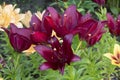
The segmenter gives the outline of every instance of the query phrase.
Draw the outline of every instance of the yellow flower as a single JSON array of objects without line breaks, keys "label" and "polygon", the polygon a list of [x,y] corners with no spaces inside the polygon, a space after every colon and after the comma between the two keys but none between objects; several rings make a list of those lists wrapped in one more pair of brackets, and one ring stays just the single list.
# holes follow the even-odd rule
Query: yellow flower
[{"label": "yellow flower", "polygon": [[112,64],[120,67],[120,46],[117,44],[115,44],[114,47],[114,52],[113,53],[115,54],[107,53],[103,55],[110,59]]},{"label": "yellow flower", "polygon": [[30,27],[30,23],[29,25],[32,15],[31,11],[27,11],[25,14],[25,16],[21,21],[25,26],[26,27]]},{"label": "yellow flower", "polygon": [[44,13],[45,13],[45,9],[42,13],[38,11],[34,14],[37,16],[41,21]]},{"label": "yellow flower", "polygon": [[0,80],[3,80],[3,78],[0,78]]},{"label": "yellow flower", "polygon": [[24,14],[19,14],[20,12],[20,8],[16,8],[15,10],[15,7],[16,5],[13,6],[12,4],[7,5],[3,4],[4,5],[0,5],[0,27],[4,27],[7,28],[11,22],[12,23],[13,23],[18,26],[22,27],[22,25],[19,21],[23,19],[24,18]]},{"label": "yellow flower", "polygon": [[30,45],[32,46],[28,49],[24,51],[23,52],[28,56],[34,53],[35,51],[34,47],[36,46],[34,45]]}]

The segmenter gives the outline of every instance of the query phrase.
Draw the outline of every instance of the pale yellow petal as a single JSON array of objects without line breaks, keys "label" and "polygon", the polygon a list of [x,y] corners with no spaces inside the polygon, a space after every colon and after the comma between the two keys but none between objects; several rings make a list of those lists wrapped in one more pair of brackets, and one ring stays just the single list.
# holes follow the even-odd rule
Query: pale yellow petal
[{"label": "pale yellow petal", "polygon": [[13,11],[17,14],[20,12],[20,8],[17,8]]},{"label": "pale yellow petal", "polygon": [[32,15],[33,14],[29,11],[26,12],[24,17],[21,21],[25,26],[26,27],[30,27],[30,24],[29,23],[31,19]]},{"label": "pale yellow petal", "polygon": [[37,16],[41,21],[44,13],[45,13],[45,9],[42,13],[40,11],[36,11],[38,12],[34,14]]},{"label": "pale yellow petal", "polygon": [[19,28],[23,28],[23,26],[21,22],[16,22],[18,23],[13,23]]},{"label": "pale yellow petal", "polygon": [[3,78],[0,78],[0,80],[3,80]]},{"label": "pale yellow petal", "polygon": [[113,60],[111,62],[112,64],[120,67],[120,63],[118,64],[114,63],[117,61]]},{"label": "pale yellow petal", "polygon": [[17,24],[21,25],[20,22],[24,17],[24,14],[19,14],[20,10],[20,8],[16,8],[15,10],[15,7],[16,5],[13,6],[12,4],[5,5],[5,3],[1,6],[0,4],[0,27],[4,27],[7,28],[10,24],[11,23]]},{"label": "pale yellow petal", "polygon": [[109,53],[105,53],[107,54],[104,54],[104,56],[110,59],[111,61],[112,59],[113,54]]},{"label": "pale yellow petal", "polygon": [[2,11],[2,6],[0,4],[0,14]]},{"label": "pale yellow petal", "polygon": [[114,47],[114,56],[117,56],[115,55],[120,54],[120,46],[117,44],[115,44]]},{"label": "pale yellow petal", "polygon": [[37,11],[38,12],[34,14],[37,16],[41,21],[42,19],[42,14],[41,13]]},{"label": "pale yellow petal", "polygon": [[10,4],[8,5],[6,5],[3,9],[3,11],[7,14],[11,14],[11,13],[14,9],[14,7]]},{"label": "pale yellow petal", "polygon": [[24,51],[23,52],[28,56],[34,53],[35,51],[34,47],[36,46],[34,45],[30,45],[32,46],[28,49]]}]

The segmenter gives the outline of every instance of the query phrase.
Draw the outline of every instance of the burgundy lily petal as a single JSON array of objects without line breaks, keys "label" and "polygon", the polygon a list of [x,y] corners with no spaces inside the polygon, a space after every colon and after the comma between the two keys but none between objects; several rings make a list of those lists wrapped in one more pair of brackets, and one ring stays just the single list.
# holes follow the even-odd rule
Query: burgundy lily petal
[{"label": "burgundy lily petal", "polygon": [[75,5],[70,5],[72,6],[69,6],[66,10],[63,15],[63,27],[64,25],[67,29],[68,30],[70,31],[74,29],[78,23],[79,17],[80,19],[82,15],[81,14],[77,12],[76,7]]},{"label": "burgundy lily petal", "polygon": [[61,45],[58,40],[54,35],[49,42],[51,45],[53,49],[59,50]]},{"label": "burgundy lily petal", "polygon": [[28,49],[31,45],[30,36],[31,31],[28,29],[21,28],[17,28],[17,26],[13,24],[10,24],[10,30],[6,29],[5,30],[8,35],[9,39],[11,44],[14,49],[15,50],[19,52],[21,52]]},{"label": "burgundy lily petal", "polygon": [[59,68],[60,73],[63,75],[64,73],[64,66],[66,65],[63,65],[63,66]]},{"label": "burgundy lily petal", "polygon": [[31,37],[32,43],[37,44],[47,42],[47,38],[46,34],[42,32],[37,31],[32,33],[31,32]]},{"label": "burgundy lily petal", "polygon": [[47,60],[47,61],[53,63],[51,62],[56,62],[57,60],[57,59],[52,49],[49,47],[41,45],[39,45],[35,47],[35,49],[41,56]]},{"label": "burgundy lily petal", "polygon": [[52,7],[48,7],[47,10],[49,11],[50,15],[54,21],[55,21],[56,25],[60,25],[60,19],[61,17],[57,11]]},{"label": "burgundy lily petal", "polygon": [[46,70],[50,68],[52,68],[50,63],[49,62],[45,62],[41,65],[40,65],[39,69],[42,70]]},{"label": "burgundy lily petal", "polygon": [[31,46],[31,42],[29,41],[30,40],[25,37],[17,34],[10,34],[10,42],[13,47],[16,51],[21,52],[21,51],[26,50]]},{"label": "burgundy lily petal", "polygon": [[12,33],[16,33],[23,36],[28,37],[26,38],[30,39],[30,35],[32,31],[26,28],[17,28],[17,26],[15,24],[11,23],[10,26],[10,30]]},{"label": "burgundy lily petal", "polygon": [[42,31],[46,33],[48,37],[50,37],[52,33],[52,25],[49,25],[49,20],[46,18],[50,16],[47,16],[43,19],[42,24],[43,24],[42,27],[44,30]]},{"label": "burgundy lily petal", "polygon": [[80,23],[84,23],[88,21],[89,20],[90,22],[90,20],[94,21],[92,18],[90,13],[89,13],[85,14],[85,15],[81,17]]},{"label": "burgundy lily petal", "polygon": [[119,24],[120,26],[120,16],[119,14],[116,20],[118,26]]},{"label": "burgundy lily petal", "polygon": [[119,15],[117,19],[116,20],[116,22],[114,19],[111,14],[108,13],[107,15],[107,19],[108,23],[107,23],[110,33],[116,36],[119,36],[120,34],[120,26],[119,28],[120,24],[120,17]]},{"label": "burgundy lily petal", "polygon": [[103,30],[105,23],[99,22],[96,24],[94,24],[88,32],[91,32],[87,35],[89,36],[87,40],[88,43],[91,47],[93,45],[101,39],[102,35],[102,34],[106,32],[107,31]]},{"label": "burgundy lily petal", "polygon": [[41,22],[39,18],[34,14],[33,14],[30,22],[31,28],[35,31],[41,31],[41,27],[40,29],[41,25]]},{"label": "burgundy lily petal", "polygon": [[71,45],[73,37],[73,34],[67,34],[63,39],[64,42],[63,43],[64,47],[72,46]]},{"label": "burgundy lily petal", "polygon": [[106,0],[91,0],[100,5],[104,5]]},{"label": "burgundy lily petal", "polygon": [[53,8],[52,7],[48,7],[47,10],[49,13],[50,17],[47,18],[48,21],[50,26],[51,26],[56,33],[58,37],[62,37],[62,38],[66,35],[70,33],[75,35],[76,33],[77,35],[78,30],[77,29],[79,21],[82,16],[77,10],[75,6],[76,5],[72,5],[68,7],[62,16],[59,15],[57,11]]},{"label": "burgundy lily petal", "polygon": [[86,41],[90,47],[91,46],[93,45],[101,39],[102,35],[105,31],[103,29],[106,22],[106,21],[99,22],[89,17],[89,14],[87,19],[86,17],[84,21],[83,17],[81,20],[82,20],[80,29],[82,30],[79,32],[79,35],[80,39],[85,40],[86,40]]},{"label": "burgundy lily petal", "polygon": [[114,19],[110,13],[108,13],[107,16],[108,22],[108,26],[110,29],[114,29],[116,24]]},{"label": "burgundy lily petal", "polygon": [[17,33],[17,26],[15,24],[11,23],[10,24],[10,31],[13,33]]},{"label": "burgundy lily petal", "polygon": [[76,55],[75,54],[71,60],[71,62],[79,61],[80,59],[80,57]]},{"label": "burgundy lily petal", "polygon": [[58,38],[53,37],[51,43],[51,48],[50,46],[48,47],[49,46],[37,45],[35,48],[35,50],[47,61],[41,65],[40,68],[41,69],[43,70],[51,68],[54,70],[59,70],[62,75],[64,72],[64,68],[66,63],[70,65],[70,62],[75,61],[81,60],[80,59],[78,56],[74,55],[72,50],[71,46],[73,35],[71,34],[68,35],[66,35],[63,40],[63,42],[61,45],[59,42],[57,39]]},{"label": "burgundy lily petal", "polygon": [[64,52],[67,59],[67,64],[70,64],[70,62],[76,59],[76,61],[80,60],[80,57],[76,57],[76,55],[74,55],[72,50],[71,45],[73,37],[73,35],[71,34],[69,34],[65,36],[63,40],[63,44],[62,47]]}]

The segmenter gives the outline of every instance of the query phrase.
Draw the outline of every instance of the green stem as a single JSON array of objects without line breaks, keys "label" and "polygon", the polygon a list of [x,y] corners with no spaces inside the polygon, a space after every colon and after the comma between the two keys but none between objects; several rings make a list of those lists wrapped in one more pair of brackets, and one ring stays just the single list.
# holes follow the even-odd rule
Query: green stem
[{"label": "green stem", "polygon": [[16,54],[15,52],[16,56],[15,60],[16,58],[15,63],[15,68],[16,70],[18,66],[20,61],[20,57],[21,55],[17,53]]},{"label": "green stem", "polygon": [[78,51],[82,43],[82,41],[80,41],[75,51],[75,53]]}]

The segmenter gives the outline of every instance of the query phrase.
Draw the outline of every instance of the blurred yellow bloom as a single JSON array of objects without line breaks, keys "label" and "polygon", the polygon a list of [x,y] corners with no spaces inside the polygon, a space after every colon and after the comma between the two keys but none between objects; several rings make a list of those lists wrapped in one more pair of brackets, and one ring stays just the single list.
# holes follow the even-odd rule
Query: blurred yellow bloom
[{"label": "blurred yellow bloom", "polygon": [[32,46],[28,49],[24,51],[23,52],[28,56],[35,52],[35,48],[34,50],[35,45],[30,45]]},{"label": "blurred yellow bloom", "polygon": [[103,55],[110,59],[112,64],[120,67],[120,46],[117,44],[115,44],[114,47],[114,52],[113,53],[115,54],[107,53]]},{"label": "blurred yellow bloom", "polygon": [[45,13],[45,9],[42,13],[38,11],[34,14],[37,16],[41,21],[44,13]]},{"label": "blurred yellow bloom", "polygon": [[12,23],[13,23],[18,26],[22,27],[22,25],[19,21],[23,19],[24,18],[24,14],[19,14],[20,12],[20,8],[15,8],[16,5],[13,6],[12,4],[7,5],[3,4],[4,5],[0,5],[0,27],[4,27],[7,28],[11,22]]},{"label": "blurred yellow bloom", "polygon": [[32,15],[31,11],[28,11],[26,12],[24,17],[21,21],[25,26],[26,27],[30,27],[30,24],[29,23],[31,19]]},{"label": "blurred yellow bloom", "polygon": [[3,80],[3,78],[0,78],[0,80]]}]

